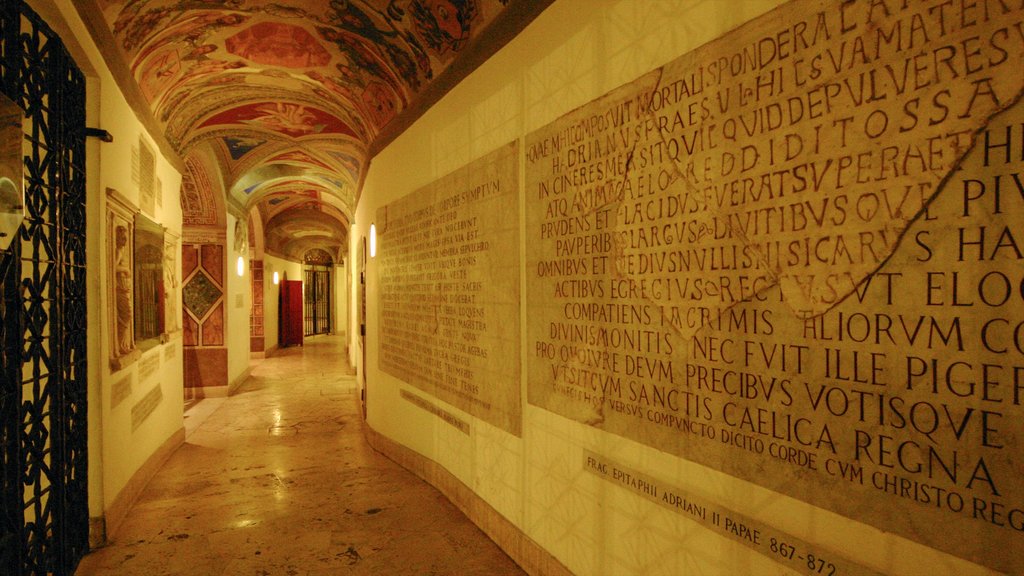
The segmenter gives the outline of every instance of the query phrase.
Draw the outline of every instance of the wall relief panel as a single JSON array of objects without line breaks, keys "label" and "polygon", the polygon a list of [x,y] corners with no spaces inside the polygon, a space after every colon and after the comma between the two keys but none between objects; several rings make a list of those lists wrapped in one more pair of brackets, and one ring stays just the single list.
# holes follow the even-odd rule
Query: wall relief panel
[{"label": "wall relief panel", "polygon": [[187,388],[210,386],[227,386],[226,373],[227,373],[224,325],[224,249],[224,243],[208,244],[193,243],[188,240],[195,238],[190,230],[184,230],[182,245],[182,309],[184,381]]},{"label": "wall relief panel", "polygon": [[1024,464],[1019,447],[1024,436],[1024,229],[1024,109],[1018,103],[1024,83],[1024,7],[1018,2],[914,4],[796,0],[530,134],[526,144],[528,401],[558,414],[669,452],[987,566],[1012,573],[1024,571],[1020,545],[1024,532]]},{"label": "wall relief panel", "polygon": [[518,182],[518,143],[512,143],[379,210],[376,217],[380,290],[380,338],[379,361],[382,370],[509,433],[521,435],[520,355],[520,296]]},{"label": "wall relief panel", "polygon": [[107,256],[108,266],[107,282],[108,288],[110,344],[109,357],[111,370],[116,372],[138,359],[141,353],[136,347],[134,333],[134,256],[135,216],[137,209],[122,195],[115,190],[107,188],[107,211],[106,224],[108,252]]}]

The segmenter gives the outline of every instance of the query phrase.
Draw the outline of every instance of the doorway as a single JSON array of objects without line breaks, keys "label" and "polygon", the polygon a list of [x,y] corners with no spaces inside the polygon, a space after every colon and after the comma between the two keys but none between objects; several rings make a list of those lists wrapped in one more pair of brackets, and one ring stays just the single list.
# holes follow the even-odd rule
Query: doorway
[{"label": "doorway", "polygon": [[304,260],[304,336],[311,336],[321,334],[329,334],[332,330],[332,276],[334,271],[333,260],[325,251],[317,249],[307,253]]}]

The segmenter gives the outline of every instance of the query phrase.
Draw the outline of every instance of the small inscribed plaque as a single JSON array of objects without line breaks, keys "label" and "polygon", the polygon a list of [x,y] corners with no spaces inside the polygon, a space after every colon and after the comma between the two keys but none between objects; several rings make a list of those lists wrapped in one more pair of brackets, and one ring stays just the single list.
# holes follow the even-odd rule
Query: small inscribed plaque
[{"label": "small inscribed plaque", "polygon": [[162,400],[162,387],[158,384],[148,392],[143,398],[132,407],[132,430],[135,431],[155,410]]},{"label": "small inscribed plaque", "polygon": [[435,404],[405,390],[400,390],[400,397],[436,416],[465,434],[469,435],[471,430],[469,423],[441,408]]},{"label": "small inscribed plaque", "polygon": [[177,344],[173,342],[167,344],[164,349],[164,361],[165,363],[175,358],[177,354]]},{"label": "small inscribed plaque", "polygon": [[885,3],[795,0],[530,134],[526,142],[528,401],[553,412],[683,457],[1003,572],[1024,573],[1020,544],[1024,525],[1024,462],[1019,447],[1024,434],[1024,289],[1024,184],[1024,107],[1017,105],[1024,85],[1024,4],[988,3],[983,11],[958,2],[953,14],[922,2],[889,9]]},{"label": "small inscribed plaque", "polygon": [[839,576],[880,576],[879,573],[859,565],[832,551],[827,550],[759,521],[718,505],[703,496],[695,495],[591,452],[585,451],[583,464],[584,470],[628,490],[689,519],[727,538],[735,540],[796,572],[810,576],[828,575]]},{"label": "small inscribed plaque", "polygon": [[139,378],[140,384],[144,383],[148,380],[159,370],[160,364],[160,356],[159,352],[153,352],[155,353],[145,356],[139,363]]},{"label": "small inscribed plaque", "polygon": [[155,191],[155,154],[151,146],[140,137],[139,144],[139,177],[138,181],[139,191],[139,207],[144,213],[154,216],[156,200]]},{"label": "small inscribed plaque", "polygon": [[376,217],[380,287],[380,369],[442,400],[515,435],[521,434],[519,292],[518,143],[512,143],[401,199],[379,209]]},{"label": "small inscribed plaque", "polygon": [[110,408],[114,409],[126,400],[132,393],[132,374],[130,372],[117,381],[111,386],[110,401]]},{"label": "small inscribed plaque", "polygon": [[132,183],[138,186],[140,182],[140,148],[141,138],[140,141],[132,144],[131,151],[131,177]]}]

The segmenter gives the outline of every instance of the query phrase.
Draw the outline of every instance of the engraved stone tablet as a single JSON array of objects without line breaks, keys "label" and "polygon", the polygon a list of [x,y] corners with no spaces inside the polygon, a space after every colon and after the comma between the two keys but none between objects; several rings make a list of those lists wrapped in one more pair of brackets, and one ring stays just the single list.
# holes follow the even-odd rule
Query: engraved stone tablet
[{"label": "engraved stone tablet", "polygon": [[110,408],[114,409],[132,395],[132,385],[133,375],[129,372],[112,384],[110,395]]},{"label": "engraved stone tablet", "polygon": [[1024,83],[1024,8],[1021,4],[798,1],[790,3],[530,134],[526,144],[528,400],[537,406],[678,455],[996,569],[1014,573],[1024,571],[1020,545],[1024,530],[1023,415],[1024,375],[1024,111],[1017,105]]},{"label": "engraved stone tablet", "polygon": [[518,143],[512,143],[401,199],[379,209],[376,219],[380,286],[380,369],[442,400],[517,436],[521,433],[519,291]]},{"label": "engraved stone tablet", "polygon": [[140,400],[134,404],[131,411],[132,427],[133,432],[152,414],[159,405],[163,398],[161,385],[157,384]]},{"label": "engraved stone tablet", "polygon": [[144,383],[147,381],[159,370],[161,361],[159,352],[155,352],[143,358],[139,363],[139,382]]}]

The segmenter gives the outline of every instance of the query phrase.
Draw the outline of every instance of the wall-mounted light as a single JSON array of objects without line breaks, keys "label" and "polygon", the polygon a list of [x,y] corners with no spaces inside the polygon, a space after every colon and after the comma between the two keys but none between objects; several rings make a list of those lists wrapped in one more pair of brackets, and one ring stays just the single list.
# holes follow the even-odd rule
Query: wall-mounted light
[{"label": "wall-mounted light", "polygon": [[275,271],[274,270],[272,280],[274,285],[278,285],[280,281],[279,272]]},{"label": "wall-mounted light", "polygon": [[239,256],[236,263],[236,270],[239,277],[244,276],[245,270],[245,261],[243,256]]},{"label": "wall-mounted light", "polygon": [[371,224],[369,232],[369,250],[371,258],[375,257],[376,253],[377,244],[376,239],[376,229],[375,224]]}]

